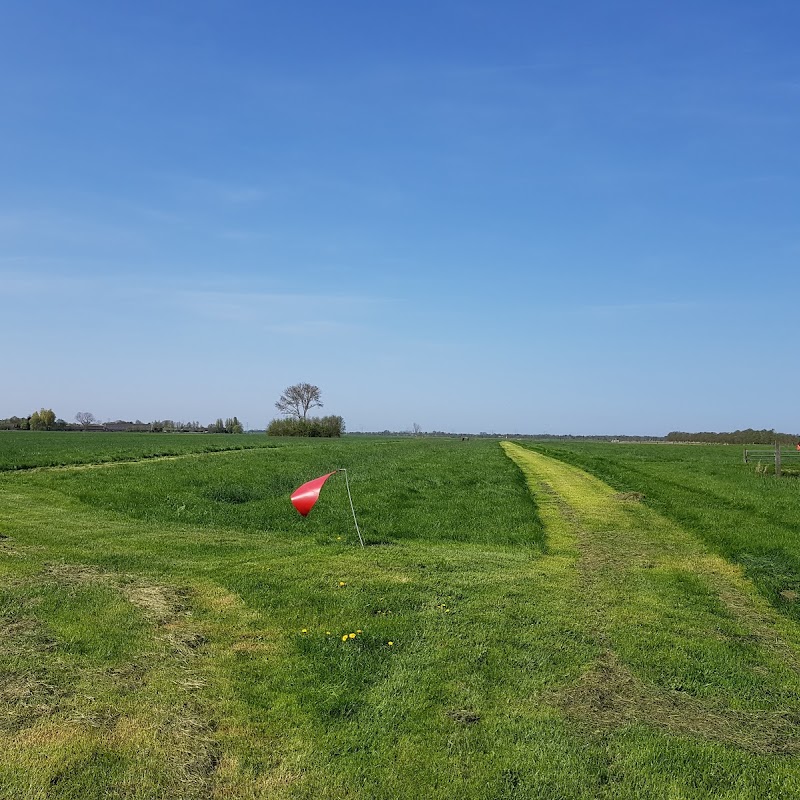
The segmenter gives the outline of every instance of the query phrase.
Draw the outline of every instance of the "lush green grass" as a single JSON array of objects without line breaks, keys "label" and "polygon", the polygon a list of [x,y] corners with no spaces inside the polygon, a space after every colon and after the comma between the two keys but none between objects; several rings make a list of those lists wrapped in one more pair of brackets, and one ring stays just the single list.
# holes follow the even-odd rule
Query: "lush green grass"
[{"label": "lush green grass", "polygon": [[[773,620],[724,561],[710,559],[695,538],[645,506],[620,512],[607,491],[547,460],[519,467],[492,441],[347,440],[283,442],[276,448],[50,470],[6,472],[0,478],[0,798],[487,798],[779,798],[800,792],[795,718],[798,713],[797,631],[790,619]],[[307,520],[295,515],[287,496],[301,481],[346,466],[367,548],[356,543],[342,477],[334,476]],[[618,531],[601,545],[586,532]],[[657,543],[669,537],[669,561]]]},{"label": "lush green grass", "polygon": [[275,446],[275,440],[269,440],[265,435],[231,434],[199,434],[191,433],[169,434],[132,433],[34,431],[0,431],[0,471],[88,463],[98,463],[176,455]]},{"label": "lush green grass", "polygon": [[[367,541],[374,543],[411,539],[472,541],[490,544],[534,544],[542,542],[522,480],[510,465],[505,465],[496,446],[433,439],[421,447],[401,440],[301,440],[289,446],[289,440],[279,439],[284,446],[274,449],[192,456],[161,462],[119,464],[103,469],[46,471],[25,479],[26,483],[55,491],[91,506],[157,522],[223,527],[242,533],[270,532],[309,537],[323,543],[340,535],[351,541],[355,535],[343,475],[331,479],[325,487],[324,511],[301,519],[286,499],[300,483],[341,467],[347,469],[356,511]],[[495,454],[494,464],[486,462],[487,452]]]},{"label": "lush green grass", "polygon": [[743,464],[741,447],[721,445],[697,445],[560,443],[532,446],[538,451],[584,468],[621,491],[642,493],[647,504],[699,536],[725,557],[742,565],[763,594],[776,608],[800,621],[800,480],[789,475],[779,478],[757,474],[754,464]]}]

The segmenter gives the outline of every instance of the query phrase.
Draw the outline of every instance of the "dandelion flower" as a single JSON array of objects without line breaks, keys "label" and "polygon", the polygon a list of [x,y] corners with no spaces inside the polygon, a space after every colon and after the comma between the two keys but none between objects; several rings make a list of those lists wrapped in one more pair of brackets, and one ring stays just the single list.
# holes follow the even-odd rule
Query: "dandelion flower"
[{"label": "dandelion flower", "polygon": [[347,641],[349,637],[348,638],[348,634],[344,634],[342,637],[342,641]]},{"label": "dandelion flower", "polygon": [[342,587],[346,586],[346,583],[342,581],[340,581],[338,585],[340,586],[338,587]]},{"label": "dandelion flower", "polygon": [[337,539],[337,541],[341,541],[342,537],[340,536],[338,536]]},{"label": "dandelion flower", "polygon": [[301,633],[306,633],[309,631],[305,628],[303,629],[302,629]]},{"label": "dandelion flower", "polygon": [[350,637],[352,639],[356,637],[356,634],[354,633],[349,633],[349,639]]},{"label": "dandelion flower", "polygon": [[388,641],[388,646],[393,646],[394,642],[392,641]]},{"label": "dandelion flower", "polygon": [[356,632],[356,633],[361,634],[363,631],[360,629],[359,628]]}]

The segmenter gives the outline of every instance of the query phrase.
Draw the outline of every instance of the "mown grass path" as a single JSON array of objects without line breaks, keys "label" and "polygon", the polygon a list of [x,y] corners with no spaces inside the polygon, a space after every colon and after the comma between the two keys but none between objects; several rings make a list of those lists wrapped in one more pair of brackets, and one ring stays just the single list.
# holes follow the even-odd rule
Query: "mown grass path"
[{"label": "mown grass path", "polygon": [[[793,754],[800,751],[800,673],[798,669],[800,634],[796,625],[777,614],[742,575],[741,569],[708,551],[702,543],[669,520],[642,504],[636,494],[621,494],[584,471],[510,443],[502,443],[507,454],[523,471],[537,502],[548,535],[550,554],[572,554],[580,577],[579,596],[575,598],[585,623],[600,646],[599,656],[578,682],[553,700],[566,713],[598,728],[618,729],[638,723],[676,734],[695,736],[762,754]],[[800,785],[795,774],[783,790],[786,797],[800,795]]]},{"label": "mown grass path", "polygon": [[704,542],[720,556],[742,566],[761,594],[782,614],[800,623],[800,482],[791,476],[778,480],[760,475],[753,467],[742,463],[739,448],[717,445],[702,446],[572,442],[526,444],[528,448],[583,469],[620,491],[644,493],[646,505],[672,520]]}]

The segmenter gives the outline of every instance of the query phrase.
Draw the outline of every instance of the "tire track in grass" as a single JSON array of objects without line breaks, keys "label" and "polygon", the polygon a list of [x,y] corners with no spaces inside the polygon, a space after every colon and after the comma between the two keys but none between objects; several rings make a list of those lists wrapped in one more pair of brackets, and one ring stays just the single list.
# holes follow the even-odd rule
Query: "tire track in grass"
[{"label": "tire track in grass", "polygon": [[234,447],[211,450],[172,454],[147,454],[135,456],[103,459],[98,461],[91,461],[67,464],[59,464],[23,466],[19,466],[12,469],[0,470],[0,474],[6,473],[11,474],[59,472],[74,472],[142,463],[184,460],[209,456],[228,454],[236,452],[245,453],[256,452],[271,449],[277,449],[276,446],[266,445],[268,446]]},{"label": "tire track in grass", "polygon": [[757,593],[740,568],[709,552],[702,543],[676,524],[638,501],[640,497],[620,493],[583,470],[504,441],[503,450],[521,469],[535,498],[551,547],[576,547],[580,589],[574,598],[576,616],[585,616],[602,653],[575,683],[552,694],[548,700],[567,715],[599,729],[611,730],[632,725],[646,725],[677,734],[697,736],[759,753],[787,754],[800,752],[800,631],[794,623],[779,616]]}]

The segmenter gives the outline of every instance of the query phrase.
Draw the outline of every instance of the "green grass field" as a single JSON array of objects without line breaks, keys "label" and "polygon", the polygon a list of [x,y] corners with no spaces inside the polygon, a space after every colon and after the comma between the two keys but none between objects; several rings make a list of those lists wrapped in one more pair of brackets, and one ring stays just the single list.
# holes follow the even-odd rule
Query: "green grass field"
[{"label": "green grass field", "polygon": [[[0,464],[75,466],[5,471],[0,479],[0,798],[677,798],[788,798],[800,796],[800,633],[791,596],[798,579],[790,526],[797,524],[798,481],[768,482],[738,462],[734,448],[560,447],[557,460],[533,448],[488,441],[359,439],[290,441],[235,437],[273,446],[221,452],[156,453],[161,436],[141,441],[111,463],[119,434],[71,452],[82,433],[57,442],[46,433],[26,435],[27,457],[7,453],[0,434]],[[346,467],[367,548],[358,547],[342,478],[334,476],[307,520],[294,512],[287,497],[301,482],[339,467]],[[779,591],[747,559],[742,529],[757,530],[761,563],[780,558]],[[202,449],[211,437],[193,438]]]},{"label": "green grass field", "polygon": [[264,436],[241,434],[205,434],[187,433],[175,434],[76,432],[56,432],[0,431],[0,471],[88,463],[100,463],[179,455],[189,453],[210,452],[270,446],[276,446]]}]

